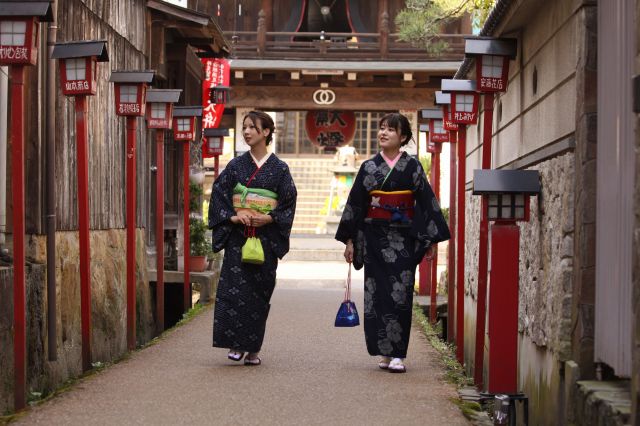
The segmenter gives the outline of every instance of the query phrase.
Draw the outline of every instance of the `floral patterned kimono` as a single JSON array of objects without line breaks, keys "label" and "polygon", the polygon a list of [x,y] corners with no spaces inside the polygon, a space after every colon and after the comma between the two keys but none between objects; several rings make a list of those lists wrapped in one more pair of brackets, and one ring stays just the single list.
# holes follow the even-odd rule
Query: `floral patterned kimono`
[{"label": "floral patterned kimono", "polygon": [[246,186],[257,167],[249,152],[239,157],[232,159],[213,185],[209,209],[209,226],[212,230],[214,252],[225,249],[224,257],[215,302],[213,336],[213,346],[231,349],[244,352],[259,352],[262,346],[267,318],[270,306],[270,299],[275,287],[278,258],[282,258],[289,250],[289,237],[294,217],[297,192],[287,165],[272,153],[256,174],[248,186],[270,190],[278,195],[277,206],[269,213],[273,218],[273,223],[255,229],[264,251],[264,263],[260,265],[250,264],[241,262],[241,250],[246,240],[244,225],[235,225],[228,219],[236,214],[233,205],[233,190],[238,182]]},{"label": "floral patterned kimono", "polygon": [[[392,170],[380,154],[362,164],[349,195],[335,238],[345,243],[351,238],[354,245],[354,268],[359,269],[364,265],[365,286],[364,303],[364,326],[366,343],[369,354],[400,358],[406,357],[410,334],[414,283],[416,268],[430,246],[450,238],[449,230],[420,162],[404,152]],[[414,205],[411,219],[405,215],[384,219],[367,217],[372,198],[370,192],[377,190],[388,192],[410,190],[413,195]]]}]

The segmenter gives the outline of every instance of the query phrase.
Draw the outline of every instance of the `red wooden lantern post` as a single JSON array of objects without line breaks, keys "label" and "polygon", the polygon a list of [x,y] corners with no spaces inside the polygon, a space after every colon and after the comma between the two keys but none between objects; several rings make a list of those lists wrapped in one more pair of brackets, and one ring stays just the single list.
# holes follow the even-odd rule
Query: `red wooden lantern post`
[{"label": "red wooden lantern post", "polygon": [[456,297],[456,225],[456,182],[457,158],[455,154],[455,149],[459,127],[458,124],[452,122],[450,117],[449,110],[451,99],[451,95],[440,91],[435,91],[435,104],[441,107],[444,130],[449,131],[450,147],[450,174],[449,225],[451,237],[448,243],[448,262],[447,266],[448,274],[447,286],[448,290],[447,315],[448,315],[447,328],[447,338],[448,342],[453,342],[456,328],[456,307],[455,303]]},{"label": "red wooden lantern post", "polygon": [[[540,194],[540,177],[538,171],[507,170],[474,170],[473,195],[482,195],[486,200],[488,220],[496,222],[491,227],[491,282],[489,298],[489,359],[488,390],[489,394],[504,394],[515,395],[518,391],[517,374],[518,344],[517,339],[518,333],[519,239],[519,228],[516,222],[529,220],[529,196]],[[482,371],[483,366],[475,366]]]},{"label": "red wooden lantern post", "polygon": [[[493,108],[495,92],[505,92],[507,88],[509,60],[515,58],[517,53],[517,39],[498,39],[487,37],[475,37],[465,39],[465,56],[475,58],[476,66],[477,89],[484,94],[483,117],[482,169],[491,169]],[[483,385],[484,344],[485,326],[487,282],[488,254],[488,227],[486,197],[482,197],[482,202],[480,224],[478,258],[478,295],[476,323],[475,361],[474,382],[480,389]]]},{"label": "red wooden lantern post", "polygon": [[65,96],[75,96],[76,133],[77,178],[78,182],[78,221],[79,231],[81,298],[82,371],[87,371],[91,369],[91,301],[89,215],[88,189],[87,106],[86,96],[96,94],[96,63],[108,61],[106,41],[78,41],[80,42],[60,43],[55,45],[52,54],[52,59],[59,59],[60,67],[61,88]]},{"label": "red wooden lantern post", "polygon": [[457,282],[456,341],[457,349],[456,353],[458,361],[463,363],[464,359],[464,259],[465,237],[465,199],[466,167],[466,124],[477,124],[478,110],[478,95],[475,91],[475,82],[471,80],[442,80],[442,91],[449,92],[451,96],[450,111],[450,120],[459,125],[458,136],[458,173],[457,180],[458,184],[457,193],[458,204],[457,209],[458,214],[457,223]]},{"label": "red wooden lantern post", "polygon": [[190,211],[189,207],[190,201],[189,181],[190,163],[190,146],[191,142],[196,140],[196,136],[197,130],[196,125],[197,117],[202,117],[202,107],[190,106],[184,106],[174,108],[173,125],[174,141],[183,141],[183,162],[184,184],[184,220],[183,243],[184,259],[183,263],[184,275],[183,291],[184,311],[186,312],[191,306],[191,293],[189,267],[190,251]]},{"label": "red wooden lantern post", "polygon": [[[437,142],[433,140],[434,133],[430,130],[427,151],[432,154],[432,189],[433,187],[435,197],[439,200],[440,196],[439,190],[440,184],[440,154],[442,151],[442,142]],[[437,286],[438,282],[437,275],[438,249],[437,243],[432,246],[431,287],[430,312],[430,321],[435,324],[437,315]],[[434,121],[438,121],[442,124],[442,120],[430,120],[430,129],[434,129]]]},{"label": "red wooden lantern post", "polygon": [[222,129],[208,128],[203,130],[203,139],[202,152],[203,158],[207,158],[214,157],[214,180],[217,179],[219,172],[219,156],[222,155],[224,146],[224,137],[229,135],[229,129]]},{"label": "red wooden lantern post", "polygon": [[25,275],[25,250],[24,237],[25,233],[24,178],[24,87],[25,66],[36,65],[38,40],[38,21],[52,22],[52,11],[50,2],[5,1],[0,2],[0,65],[10,67],[11,94],[11,161],[12,201],[14,277],[14,298],[13,302],[14,318],[14,407],[16,411],[26,407],[26,298]]},{"label": "red wooden lantern post", "polygon": [[[423,296],[429,296],[431,293],[431,276],[432,260],[426,256],[421,259],[419,266],[419,274],[418,291],[418,295]],[[428,124],[421,124],[419,128],[420,131],[425,133],[429,131],[429,127]],[[428,177],[432,182],[432,175]],[[432,166],[432,172],[433,170],[433,164]]]},{"label": "red wooden lantern post", "polygon": [[149,89],[146,94],[147,107],[146,112],[147,128],[156,130],[156,331],[158,335],[164,331],[164,211],[164,150],[165,130],[172,128],[173,103],[178,102],[182,90],[172,89]]},{"label": "red wooden lantern post", "polygon": [[136,145],[137,118],[145,115],[145,104],[146,86],[153,81],[154,71],[112,71],[110,81],[115,83],[115,101],[116,115],[126,116],[127,137],[126,160],[126,180],[127,184],[126,197],[126,209],[127,237],[126,249],[127,257],[126,273],[127,285],[127,345],[129,350],[135,349],[136,345],[136,258],[135,254],[136,240]]}]

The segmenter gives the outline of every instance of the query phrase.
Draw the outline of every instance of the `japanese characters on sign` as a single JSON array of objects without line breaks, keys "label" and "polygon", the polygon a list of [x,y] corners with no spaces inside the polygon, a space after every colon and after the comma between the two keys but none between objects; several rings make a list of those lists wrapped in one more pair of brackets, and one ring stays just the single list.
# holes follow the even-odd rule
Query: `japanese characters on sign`
[{"label": "japanese characters on sign", "polygon": [[451,121],[451,117],[450,115],[449,108],[447,105],[443,105],[443,126],[445,130],[452,131],[456,131],[460,130],[458,124]]},{"label": "japanese characters on sign", "polygon": [[321,110],[307,112],[305,123],[307,134],[312,143],[323,148],[330,150],[346,145],[352,141],[355,134],[355,114],[351,111]]},{"label": "japanese characters on sign", "polygon": [[36,40],[33,36],[34,30],[38,25],[34,18],[17,19],[13,18],[10,20],[6,19],[4,20],[0,19],[0,65],[21,64],[28,64],[35,65],[37,56]]},{"label": "japanese characters on sign", "polygon": [[441,143],[449,141],[449,133],[444,128],[444,124],[442,120],[431,119],[429,123],[429,138],[430,142]]},{"label": "japanese characters on sign", "polygon": [[202,58],[202,63],[204,68],[205,78],[202,85],[202,103],[203,109],[202,124],[203,128],[216,128],[220,125],[220,121],[225,108],[224,104],[212,104],[210,98],[211,88],[218,86],[229,86],[230,82],[230,68],[229,63],[226,59],[218,58]]},{"label": "japanese characters on sign", "polygon": [[476,124],[478,116],[478,101],[479,97],[477,93],[469,92],[452,92],[451,113],[451,121],[460,124]]}]

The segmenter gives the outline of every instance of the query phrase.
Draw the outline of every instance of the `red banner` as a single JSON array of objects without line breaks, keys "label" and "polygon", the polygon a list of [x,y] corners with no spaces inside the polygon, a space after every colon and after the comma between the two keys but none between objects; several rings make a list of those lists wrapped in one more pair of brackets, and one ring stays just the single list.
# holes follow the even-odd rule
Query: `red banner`
[{"label": "red banner", "polygon": [[307,134],[312,143],[321,147],[332,149],[349,144],[354,138],[356,127],[356,120],[354,112],[350,111],[320,110],[306,112],[305,125]]},{"label": "red banner", "polygon": [[203,107],[202,128],[217,128],[220,124],[221,119],[224,111],[224,104],[212,104],[210,101],[210,91],[213,87],[220,86],[230,86],[230,68],[229,63],[226,59],[218,58],[201,58],[204,69],[205,77],[202,87],[202,103]]}]

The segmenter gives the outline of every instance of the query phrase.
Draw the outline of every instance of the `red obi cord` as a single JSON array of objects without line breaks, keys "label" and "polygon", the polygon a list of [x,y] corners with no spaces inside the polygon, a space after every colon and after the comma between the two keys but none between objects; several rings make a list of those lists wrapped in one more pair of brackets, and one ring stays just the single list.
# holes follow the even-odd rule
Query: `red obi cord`
[{"label": "red obi cord", "polygon": [[392,222],[407,222],[414,217],[414,200],[412,191],[409,190],[388,192],[375,190],[370,192],[371,199],[367,213],[367,218],[388,220]]}]

